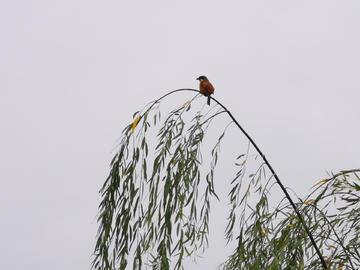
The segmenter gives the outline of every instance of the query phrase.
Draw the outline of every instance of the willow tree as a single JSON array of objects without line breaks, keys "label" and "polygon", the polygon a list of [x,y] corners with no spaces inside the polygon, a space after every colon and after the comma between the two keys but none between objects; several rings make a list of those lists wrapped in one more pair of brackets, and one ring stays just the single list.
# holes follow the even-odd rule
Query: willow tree
[{"label": "willow tree", "polygon": [[[302,200],[294,194],[292,198],[263,153],[230,112],[219,102],[213,98],[217,105],[211,107],[198,105],[204,101],[199,93],[189,101],[170,112],[162,119],[160,106],[166,97],[186,91],[199,92],[193,89],[179,89],[169,93],[150,104],[141,111],[134,113],[132,122],[123,130],[116,153],[111,162],[109,175],[100,191],[102,196],[98,218],[99,226],[92,268],[97,269],[184,269],[184,261],[207,248],[209,244],[209,232],[211,225],[211,207],[214,202],[228,205],[227,224],[224,228],[224,239],[236,247],[217,268],[224,269],[360,269],[359,243],[360,217],[359,203],[360,193],[358,170],[349,170],[332,175],[316,184],[308,198]],[[228,181],[224,181],[223,176],[215,173],[221,158],[220,146],[226,139],[227,130],[232,124],[240,131],[236,136],[248,141],[248,147],[235,150],[240,152],[234,160],[236,170]],[[212,138],[210,131],[214,120],[219,118],[224,125],[219,137],[209,143],[213,145],[208,158],[202,157],[202,146],[207,138]],[[221,189],[228,189],[227,196],[219,198],[215,184],[220,177],[222,182]],[[269,204],[274,186],[284,194],[275,198],[275,207]],[[251,148],[257,154],[249,155]],[[207,167],[203,160],[208,160]]]}]

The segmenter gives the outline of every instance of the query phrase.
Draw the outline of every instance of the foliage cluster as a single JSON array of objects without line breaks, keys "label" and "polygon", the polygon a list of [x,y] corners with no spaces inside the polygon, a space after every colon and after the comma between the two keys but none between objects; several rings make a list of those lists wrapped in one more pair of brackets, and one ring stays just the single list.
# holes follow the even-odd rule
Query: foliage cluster
[{"label": "foliage cluster", "polygon": [[[202,165],[201,147],[208,129],[214,118],[226,113],[234,119],[227,109],[215,100],[219,109],[212,115],[204,114],[200,111],[192,113],[193,100],[170,112],[162,122],[158,99],[145,110],[134,114],[134,121],[123,130],[118,149],[111,163],[110,173],[101,190],[102,201],[99,207],[99,227],[94,255],[93,268],[98,270],[123,269],[130,267],[134,269],[183,269],[184,258],[195,256],[198,251],[208,248],[211,202],[219,199],[214,189],[214,172],[218,162],[220,146],[225,134],[226,128],[214,145],[209,170],[204,172]],[[359,239],[360,225],[360,179],[357,174],[358,170],[343,171],[326,179],[315,185],[312,193],[304,200],[297,198],[295,204],[288,195],[283,197],[273,209],[269,204],[270,190],[278,184],[283,186],[265,158],[260,151],[259,158],[263,160],[254,173],[250,175],[250,181],[245,182],[244,177],[247,164],[250,160],[247,154],[240,154],[236,162],[238,170],[230,184],[228,224],[223,235],[228,242],[236,242],[236,247],[219,269],[323,269],[360,269],[360,243]],[[161,122],[161,126],[157,138],[157,143],[154,149],[149,147],[149,130]],[[189,123],[184,119],[184,114],[194,115]],[[250,193],[258,195],[255,202],[249,200]]]}]

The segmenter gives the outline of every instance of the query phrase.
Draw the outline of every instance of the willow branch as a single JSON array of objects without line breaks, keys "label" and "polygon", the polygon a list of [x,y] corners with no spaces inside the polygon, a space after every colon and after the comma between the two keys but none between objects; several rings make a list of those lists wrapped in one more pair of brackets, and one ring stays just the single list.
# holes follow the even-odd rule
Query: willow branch
[{"label": "willow branch", "polygon": [[214,98],[210,97],[227,112],[230,117],[242,132],[248,139],[262,158],[274,177],[277,183],[278,184],[293,208],[297,215],[313,245],[321,261],[324,268],[325,269],[327,269],[327,265],[319,249],[304,220],[295,204],[284,186],[277,175],[275,171],[265,156],[260,149],[253,140],[237,121],[228,109],[218,101]]},{"label": "willow branch", "polygon": [[[275,171],[265,156],[257,145],[244,129],[241,126],[234,117],[229,110],[212,96],[210,97],[220,106],[221,106],[234,122],[237,126],[250,142],[259,154],[263,159],[265,163],[271,172],[273,176],[293,208],[296,213],[306,232],[321,261],[323,267],[327,270],[327,265],[311,233],[298,209],[284,186],[277,175]],[[167,96],[176,92],[185,91],[192,91],[200,93],[200,91],[195,89],[178,89],[170,92],[161,97],[152,103],[148,110],[149,110],[156,104],[161,100]]]}]

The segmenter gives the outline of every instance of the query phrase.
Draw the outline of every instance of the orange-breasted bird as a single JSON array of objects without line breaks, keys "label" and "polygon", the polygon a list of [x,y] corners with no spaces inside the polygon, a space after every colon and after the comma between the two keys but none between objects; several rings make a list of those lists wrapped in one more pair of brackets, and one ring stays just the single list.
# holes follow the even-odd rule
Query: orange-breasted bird
[{"label": "orange-breasted bird", "polygon": [[214,93],[214,88],[212,84],[211,84],[206,76],[201,76],[196,79],[200,81],[200,87],[199,85],[200,92],[204,95],[208,97],[207,104],[210,105],[210,99],[211,101],[210,95]]}]

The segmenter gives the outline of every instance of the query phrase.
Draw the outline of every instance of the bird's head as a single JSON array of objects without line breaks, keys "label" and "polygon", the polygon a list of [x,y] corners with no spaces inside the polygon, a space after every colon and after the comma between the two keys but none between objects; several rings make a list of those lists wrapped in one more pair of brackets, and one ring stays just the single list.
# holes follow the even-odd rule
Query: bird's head
[{"label": "bird's head", "polygon": [[195,80],[199,80],[200,82],[203,81],[208,81],[207,77],[205,76],[200,76]]}]

